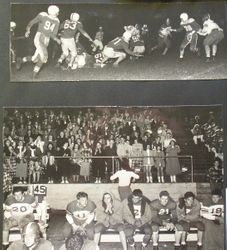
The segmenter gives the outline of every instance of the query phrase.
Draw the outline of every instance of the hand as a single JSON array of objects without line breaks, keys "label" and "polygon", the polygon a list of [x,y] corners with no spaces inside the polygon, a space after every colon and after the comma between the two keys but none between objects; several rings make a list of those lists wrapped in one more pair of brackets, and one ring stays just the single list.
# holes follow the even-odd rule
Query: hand
[{"label": "hand", "polygon": [[140,219],[137,219],[135,222],[135,226],[140,227],[142,226],[142,223]]},{"label": "hand", "polygon": [[60,45],[61,44],[61,40],[57,38],[54,40]]},{"label": "hand", "polygon": [[167,223],[166,226],[165,226],[168,231],[172,231],[176,228],[175,227],[173,223]]},{"label": "hand", "polygon": [[30,34],[30,30],[27,30],[25,33],[25,37],[28,38]]},{"label": "hand", "polygon": [[73,233],[75,233],[79,228],[80,227],[75,224],[72,224]]}]

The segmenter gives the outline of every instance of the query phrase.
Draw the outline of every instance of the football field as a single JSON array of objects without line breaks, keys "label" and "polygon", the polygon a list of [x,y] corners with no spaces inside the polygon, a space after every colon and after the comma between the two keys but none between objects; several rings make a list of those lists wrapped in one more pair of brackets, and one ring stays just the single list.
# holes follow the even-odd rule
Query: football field
[{"label": "football field", "polygon": [[64,70],[55,67],[56,60],[50,60],[48,64],[43,67],[37,79],[32,79],[33,64],[31,63],[24,64],[20,71],[17,71],[14,66],[12,66],[11,77],[11,81],[16,82],[41,81],[89,81],[102,80],[111,81],[116,80],[120,81],[145,80],[194,80],[199,79],[203,80],[214,79],[223,79],[227,77],[227,60],[226,56],[220,53],[216,60],[206,64],[204,56],[198,57],[189,53],[186,54],[183,61],[179,61],[177,53],[170,53],[165,56],[160,55],[160,51],[144,57],[143,58],[131,60],[128,58],[117,67],[113,67],[111,63],[107,64],[104,68],[100,68],[86,67],[74,70]]}]

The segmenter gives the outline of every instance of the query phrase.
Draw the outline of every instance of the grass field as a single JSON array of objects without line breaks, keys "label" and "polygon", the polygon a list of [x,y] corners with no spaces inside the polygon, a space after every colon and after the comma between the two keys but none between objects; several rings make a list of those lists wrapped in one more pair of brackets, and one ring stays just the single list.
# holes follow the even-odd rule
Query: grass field
[{"label": "grass field", "polygon": [[[227,59],[221,52],[215,62],[206,63],[204,57],[205,56],[197,57],[187,52],[183,61],[179,63],[177,54],[172,52],[166,55],[165,57],[161,56],[159,52],[155,52],[154,54],[135,60],[131,60],[127,59],[120,64],[116,69],[111,64],[107,64],[104,68],[83,68],[70,71],[66,70],[64,71],[58,68],[55,68],[56,61],[51,61],[43,67],[38,77],[35,81],[79,81],[102,80],[122,80],[126,81],[137,80],[190,80],[199,79],[203,80],[214,79],[222,79],[227,78]],[[16,82],[23,82],[33,81],[32,77],[33,63],[25,64],[20,71],[16,71],[15,66],[12,67],[11,76],[11,81]]]}]

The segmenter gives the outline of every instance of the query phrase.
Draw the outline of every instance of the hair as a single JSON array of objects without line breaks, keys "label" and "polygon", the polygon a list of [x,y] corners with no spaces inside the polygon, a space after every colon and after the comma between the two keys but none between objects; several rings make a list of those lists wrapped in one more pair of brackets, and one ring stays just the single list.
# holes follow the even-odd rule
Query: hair
[{"label": "hair", "polygon": [[22,227],[22,234],[27,234],[30,233],[28,234],[32,233],[35,236],[36,242],[39,241],[40,237],[41,239],[41,234],[39,225],[35,222],[30,222],[26,224]]},{"label": "hair", "polygon": [[76,196],[76,197],[79,201],[80,198],[88,198],[88,194],[84,192],[78,192]]},{"label": "hair", "polygon": [[142,191],[140,190],[142,189],[135,189],[134,191],[133,189],[132,195],[135,196],[142,197],[143,195]]},{"label": "hair", "polygon": [[129,171],[130,170],[129,161],[127,158],[122,158],[122,169]]},{"label": "hair", "polygon": [[215,189],[210,193],[213,195],[223,196],[222,195],[222,193],[220,189]]},{"label": "hair", "polygon": [[67,250],[83,249],[82,248],[82,247],[84,243],[83,237],[81,235],[77,234],[73,234],[68,238],[66,239],[65,244]]},{"label": "hair", "polygon": [[17,192],[21,192],[23,195],[24,191],[24,188],[20,186],[16,186],[18,187],[14,187],[12,193],[15,194]]},{"label": "hair", "polygon": [[113,202],[113,198],[111,194],[107,192],[106,191],[103,195],[102,200],[102,205],[105,210],[107,206],[105,202],[104,201],[104,196],[106,195],[110,195],[111,199],[112,203]]},{"label": "hair", "polygon": [[193,197],[191,198],[195,199],[195,194],[191,192],[186,192],[184,195],[184,199],[187,199]]},{"label": "hair", "polygon": [[169,195],[168,191],[164,190],[165,191],[161,191],[159,195],[160,199],[162,196],[166,196],[169,197]]}]

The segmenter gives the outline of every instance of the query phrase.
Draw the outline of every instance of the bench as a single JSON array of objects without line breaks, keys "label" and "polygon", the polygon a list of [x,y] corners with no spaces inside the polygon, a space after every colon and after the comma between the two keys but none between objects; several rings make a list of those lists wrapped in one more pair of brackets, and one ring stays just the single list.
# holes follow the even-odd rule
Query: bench
[{"label": "bench", "polygon": [[[106,232],[102,233],[101,237],[100,242],[106,243],[107,242],[120,242],[120,240],[119,233],[113,229],[108,229]],[[175,232],[173,231],[168,231],[164,228],[160,228],[159,235],[159,242],[175,242]],[[198,232],[197,228],[190,228],[190,230],[187,236],[187,241],[194,242],[198,241],[197,240],[197,232]],[[144,234],[143,234],[138,230],[136,230],[136,232],[134,236],[135,242],[142,242]]]}]

